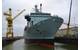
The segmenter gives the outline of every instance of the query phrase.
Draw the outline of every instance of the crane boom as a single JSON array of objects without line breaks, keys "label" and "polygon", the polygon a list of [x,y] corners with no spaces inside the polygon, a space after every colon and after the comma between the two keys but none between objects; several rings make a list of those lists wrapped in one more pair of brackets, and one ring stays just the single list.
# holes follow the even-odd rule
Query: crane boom
[{"label": "crane boom", "polygon": [[24,9],[14,17],[13,20],[16,18],[26,10]]}]

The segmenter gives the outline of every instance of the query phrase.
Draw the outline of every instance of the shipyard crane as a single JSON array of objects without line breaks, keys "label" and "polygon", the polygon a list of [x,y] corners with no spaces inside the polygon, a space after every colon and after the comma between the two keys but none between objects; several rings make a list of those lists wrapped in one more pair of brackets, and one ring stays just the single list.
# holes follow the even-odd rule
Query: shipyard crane
[{"label": "shipyard crane", "polygon": [[70,36],[69,35],[70,26],[73,26],[71,25],[70,24],[71,14],[72,2],[72,0],[71,0],[70,5],[69,16],[69,18],[68,23],[64,23],[62,24],[67,24],[67,27],[66,36]]},{"label": "shipyard crane", "polygon": [[71,14],[72,2],[72,0],[71,1],[70,6],[69,17],[68,23],[67,26],[67,32],[66,32],[68,36],[69,34],[69,28],[70,24]]},{"label": "shipyard crane", "polygon": [[13,37],[13,20],[15,19],[26,10],[24,9],[20,12],[13,18],[12,15],[12,11],[10,7],[9,9],[9,13],[4,13],[4,15],[8,16],[6,17],[7,23],[7,28],[6,37],[12,39]]}]

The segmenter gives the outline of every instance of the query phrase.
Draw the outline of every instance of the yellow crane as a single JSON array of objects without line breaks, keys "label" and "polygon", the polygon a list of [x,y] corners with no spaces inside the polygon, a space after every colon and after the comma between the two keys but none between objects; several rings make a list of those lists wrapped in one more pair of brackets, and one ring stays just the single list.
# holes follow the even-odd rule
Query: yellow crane
[{"label": "yellow crane", "polygon": [[17,17],[25,11],[25,9],[24,9],[13,18],[12,15],[12,11],[10,7],[9,9],[9,13],[4,13],[4,15],[8,16],[6,17],[7,23],[7,28],[6,37],[12,39],[13,37],[13,20],[17,18],[15,17]]}]

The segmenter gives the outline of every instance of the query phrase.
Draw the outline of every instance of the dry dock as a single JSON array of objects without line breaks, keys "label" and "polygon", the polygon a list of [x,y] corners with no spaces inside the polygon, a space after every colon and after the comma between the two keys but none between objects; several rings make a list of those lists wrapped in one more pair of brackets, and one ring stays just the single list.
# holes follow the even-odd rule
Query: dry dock
[{"label": "dry dock", "polygon": [[74,38],[62,37],[55,37],[54,41],[60,43],[70,44],[74,44],[78,45],[78,38]]},{"label": "dry dock", "polygon": [[14,42],[14,41],[24,38],[22,37],[14,37],[13,39],[5,38],[7,37],[2,37],[2,46],[5,46],[9,44]]},{"label": "dry dock", "polygon": [[[55,42],[68,44],[74,44],[78,45],[78,39],[76,38],[72,38],[60,37],[55,37],[55,39],[52,39],[53,43]],[[22,37],[14,37],[13,39],[9,39],[4,37],[2,39],[2,45],[3,47],[14,42],[14,41],[24,38]]]}]

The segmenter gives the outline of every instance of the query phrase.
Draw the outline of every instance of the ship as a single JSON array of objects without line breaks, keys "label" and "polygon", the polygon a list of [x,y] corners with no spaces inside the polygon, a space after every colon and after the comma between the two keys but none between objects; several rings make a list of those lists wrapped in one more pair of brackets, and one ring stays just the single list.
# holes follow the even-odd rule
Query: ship
[{"label": "ship", "polygon": [[[31,43],[38,43],[39,45],[46,46],[48,45],[47,44],[51,45],[49,44],[54,45],[54,40],[53,40],[55,36],[55,34],[58,30],[62,24],[63,23],[63,19],[60,17],[56,15],[52,16],[51,15],[50,13],[46,13],[42,12],[42,4],[40,4],[40,9],[37,8],[37,5],[35,5],[35,9],[34,7],[35,12],[31,12],[29,15],[25,15],[25,19],[27,20],[27,25],[25,26],[24,33],[24,37],[26,42]],[[49,47],[50,47],[51,46],[49,46]],[[45,45],[45,44],[46,44],[46,45]]]}]

